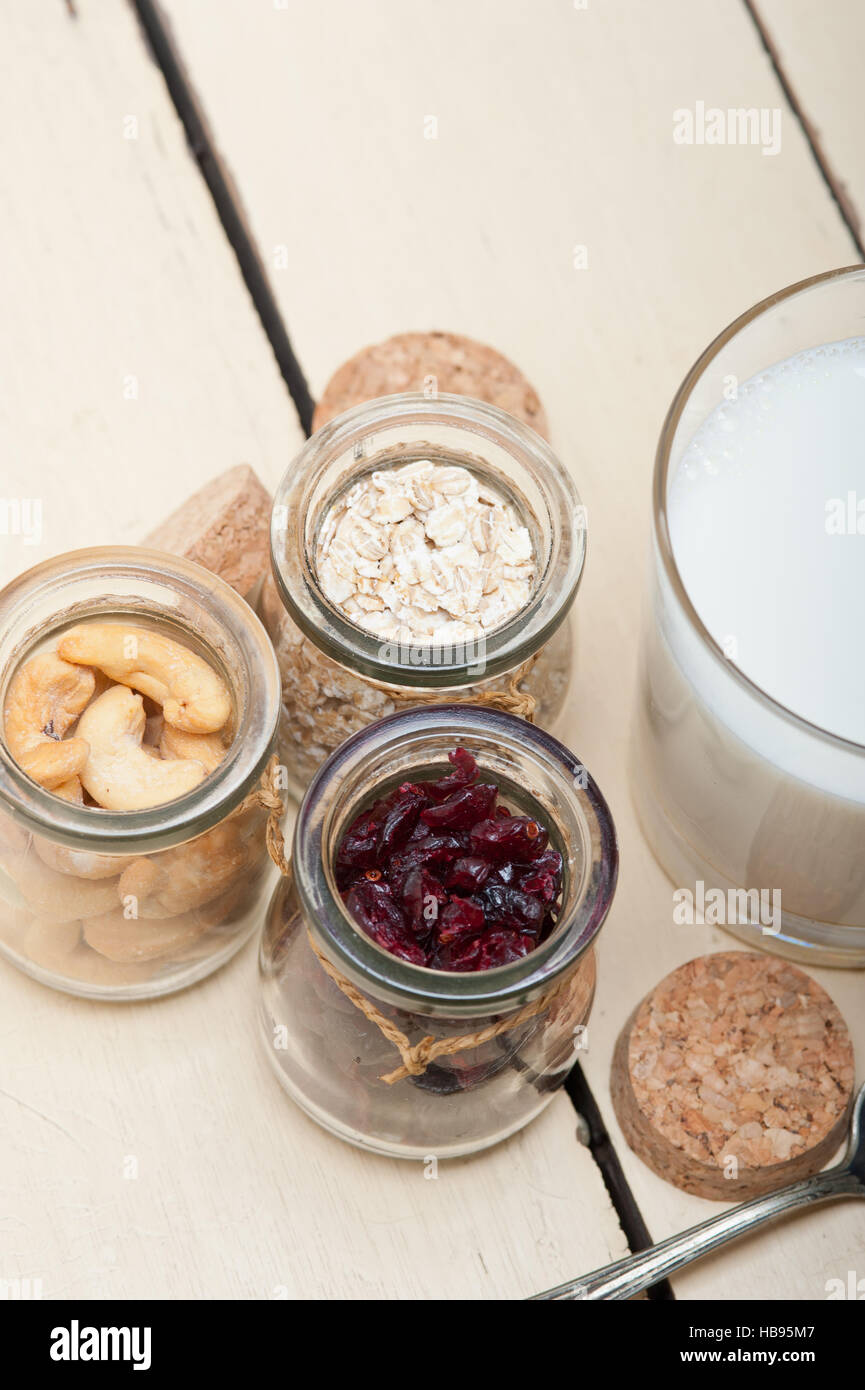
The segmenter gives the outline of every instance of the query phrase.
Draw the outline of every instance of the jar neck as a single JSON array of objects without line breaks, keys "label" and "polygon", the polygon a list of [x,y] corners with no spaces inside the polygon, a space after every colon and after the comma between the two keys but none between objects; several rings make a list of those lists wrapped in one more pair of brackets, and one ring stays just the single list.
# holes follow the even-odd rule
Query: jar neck
[{"label": "jar neck", "polygon": [[[513,716],[464,704],[414,708],[387,718],[353,736],[332,755],[311,784],[298,814],[293,845],[294,876],[302,912],[317,944],[334,966],[362,991],[394,1007],[431,1016],[455,1018],[507,1013],[539,998],[589,950],[610,908],[617,876],[617,849],[612,817],[599,789],[574,756],[551,736]],[[366,805],[402,782],[436,776],[449,769],[446,755],[456,746],[466,747],[476,758],[486,781],[495,781],[508,803],[544,822],[563,859],[563,889],[557,925],[548,939],[519,961],[483,972],[451,973],[411,964],[391,955],[365,935],[351,918],[336,887],[334,864],[337,848],[347,826]]]},{"label": "jar neck", "polygon": [[0,592],[0,710],[16,669],[36,650],[46,648],[61,629],[90,618],[128,618],[133,622],[166,630],[204,657],[224,677],[233,698],[233,739],[217,769],[192,791],[174,801],[141,811],[113,812],[63,801],[31,780],[14,761],[4,741],[0,741],[0,797],[7,813],[26,829],[72,847],[111,853],[147,853],[182,842],[218,823],[256,787],[272,750],[279,710],[280,688],[278,667],[267,635],[250,607],[228,585],[193,563],[159,552],[129,546],[73,552],[44,563],[25,573]]},{"label": "jar neck", "polygon": [[[586,539],[584,512],[576,488],[547,444],[535,432],[494,407],[464,397],[405,394],[368,403],[337,417],[311,438],[289,468],[276,493],[272,517],[271,544],[273,576],[286,610],[303,633],[326,655],[353,672],[398,687],[433,690],[466,688],[514,670],[546,644],[565,618],[575,598],[584,563]],[[524,519],[532,537],[538,576],[529,603],[500,628],[468,641],[448,642],[385,640],[353,624],[324,594],[317,577],[316,553],[319,528],[335,497],[366,475],[383,468],[429,458],[464,467],[502,492]]]}]

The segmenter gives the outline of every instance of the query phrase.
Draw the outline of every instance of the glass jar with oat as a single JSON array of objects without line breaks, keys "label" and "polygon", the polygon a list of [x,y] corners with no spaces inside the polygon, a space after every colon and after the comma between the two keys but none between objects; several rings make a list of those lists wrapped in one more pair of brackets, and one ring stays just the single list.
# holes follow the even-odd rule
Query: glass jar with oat
[{"label": "glass jar with oat", "polygon": [[582,575],[586,543],[585,514],[575,486],[547,444],[529,428],[493,406],[463,397],[407,394],[366,403],[333,420],[309,440],[286,472],[275,497],[271,527],[272,571],[263,588],[260,611],[275,646],[283,683],[279,744],[293,792],[299,797],[320,765],[345,738],[375,720],[409,705],[454,700],[492,704],[550,727],[564,706],[571,660],[570,610]]},{"label": "glass jar with oat", "polygon": [[584,1048],[595,985],[595,941],[614,897],[618,852],[610,811],[588,772],[564,746],[542,730],[502,711],[468,705],[420,706],[388,717],[348,739],[316,775],[302,802],[294,831],[291,873],[277,886],[260,945],[262,1030],[267,1053],[289,1095],[324,1128],[361,1147],[400,1158],[452,1157],[488,1147],[523,1127],[547,1105]]},{"label": "glass jar with oat", "polygon": [[193,563],[136,547],[72,552],[34,567],[0,592],[0,954],[41,982],[85,997],[123,999],[165,995],[209,974],[238,951],[259,922],[274,877],[265,846],[265,825],[275,794],[261,783],[273,751],[279,706],[279,673],[267,634],[249,606],[229,586]]}]

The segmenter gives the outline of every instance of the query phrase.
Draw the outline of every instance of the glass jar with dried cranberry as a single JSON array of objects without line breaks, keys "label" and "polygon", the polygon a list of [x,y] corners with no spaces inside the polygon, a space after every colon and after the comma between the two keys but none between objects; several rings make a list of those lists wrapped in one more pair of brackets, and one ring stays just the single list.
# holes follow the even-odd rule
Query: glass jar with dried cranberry
[{"label": "glass jar with dried cranberry", "polygon": [[594,942],[612,902],[617,872],[616,836],[608,807],[584,766],[553,737],[509,713],[466,705],[437,705],[396,713],[356,733],[335,752],[313,780],[299,811],[292,849],[293,873],[274,894],[261,942],[261,1020],[266,1049],[286,1090],[304,1110],[332,1133],[371,1151],[409,1158],[457,1156],[487,1147],[520,1129],[544,1108],[578,1059],[595,990]]}]

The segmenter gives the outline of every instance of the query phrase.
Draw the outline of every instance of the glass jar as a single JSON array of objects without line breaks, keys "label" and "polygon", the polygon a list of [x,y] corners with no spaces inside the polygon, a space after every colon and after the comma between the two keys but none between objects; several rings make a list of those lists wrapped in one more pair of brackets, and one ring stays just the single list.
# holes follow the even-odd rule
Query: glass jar
[{"label": "glass jar", "polygon": [[[544,731],[504,712],[465,705],[414,706],[358,732],[335,752],[313,780],[299,811],[293,841],[293,877],[280,883],[271,904],[261,943],[261,1023],[267,1052],[288,1094],[318,1123],[349,1142],[378,1153],[409,1158],[450,1157],[486,1148],[520,1129],[544,1108],[570,1071],[583,1045],[595,984],[594,942],[611,904],[617,875],[617,847],[611,815],[597,787],[574,755]],[[379,947],[352,920],[336,887],[332,863],[345,829],[362,809],[401,782],[440,775],[454,746],[466,747],[477,759],[483,780],[496,782],[508,807],[545,823],[564,866],[560,916],[551,936],[520,961],[482,972],[450,973],[405,962]],[[417,1073],[386,1081],[402,1064],[402,1054],[365,1010],[372,1010],[412,1046],[422,1039],[465,1038],[457,1053],[437,1057]],[[474,1036],[495,1024],[513,1025],[482,1041]],[[361,992],[363,1009],[345,993],[346,984]]]},{"label": "glass jar", "polygon": [[[654,478],[651,591],[643,632],[640,684],[635,727],[632,786],[639,818],[654,853],[675,884],[697,895],[718,889],[729,906],[717,922],[745,942],[798,960],[833,966],[865,967],[865,747],[817,727],[768,695],[727,656],[699,616],[683,583],[671,542],[668,509],[670,487],[680,460],[699,427],[723,401],[730,383],[743,382],[802,351],[862,334],[865,321],[865,269],[855,267],[828,273],[790,287],[755,306],[726,329],[701,356],[684,381],[670,409],[659,441]],[[756,914],[747,895],[766,894]],[[766,525],[784,524],[780,508]],[[770,903],[781,902],[778,913],[762,911]]]},{"label": "glass jar", "polygon": [[[274,644],[281,671],[283,694],[279,744],[294,794],[300,796],[319,766],[347,736],[399,707],[432,700],[467,700],[506,688],[526,662],[535,660],[520,686],[536,699],[535,719],[549,728],[563,708],[571,667],[571,632],[567,618],[582,575],[586,543],[585,513],[575,486],[547,444],[532,430],[495,407],[463,396],[406,394],[365,403],[328,423],[309,440],[284,475],[275,497],[271,529],[272,575],[265,580],[259,610]],[[317,580],[315,554],[319,526],[335,497],[375,470],[427,458],[466,468],[504,494],[532,534],[539,575],[530,602],[502,627],[475,642],[446,646],[387,642],[354,624],[326,598]]]},{"label": "glass jar", "polygon": [[[221,580],[191,562],[132,546],[75,551],[38,565],[0,592],[0,709],[4,709],[11,679],[22,662],[54,644],[63,630],[88,618],[132,620],[135,625],[167,633],[207,660],[222,675],[232,696],[231,743],[217,768],[191,791],[173,801],[144,810],[116,812],[63,800],[29,779],[0,740],[0,953],[28,974],[61,990],[92,998],[127,999],[165,995],[206,976],[231,957],[259,925],[274,878],[265,846],[266,813],[255,796],[273,748],[279,707],[279,675],[270,641],[251,608]],[[149,891],[157,880],[171,891],[159,896]]]}]

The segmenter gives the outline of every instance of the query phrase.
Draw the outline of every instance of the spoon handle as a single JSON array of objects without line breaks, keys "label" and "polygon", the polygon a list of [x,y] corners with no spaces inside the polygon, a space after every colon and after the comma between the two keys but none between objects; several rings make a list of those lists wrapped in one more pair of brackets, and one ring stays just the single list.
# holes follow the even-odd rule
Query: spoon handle
[{"label": "spoon handle", "polygon": [[625,1300],[710,1251],[796,1208],[843,1196],[863,1195],[862,1182],[846,1167],[836,1167],[771,1193],[750,1200],[645,1250],[536,1296],[534,1300]]}]

